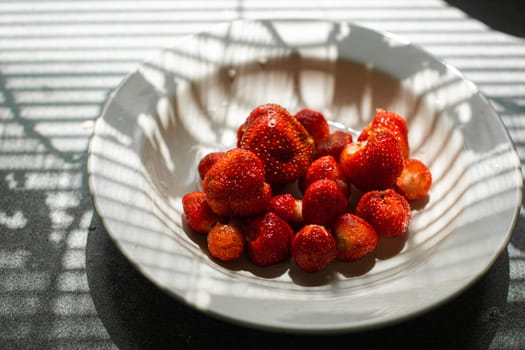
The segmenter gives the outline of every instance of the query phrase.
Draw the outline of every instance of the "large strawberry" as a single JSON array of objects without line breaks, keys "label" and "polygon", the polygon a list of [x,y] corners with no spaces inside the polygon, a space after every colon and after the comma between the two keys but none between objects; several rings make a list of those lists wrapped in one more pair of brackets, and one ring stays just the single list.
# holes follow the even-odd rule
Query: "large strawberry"
[{"label": "large strawberry", "polygon": [[219,218],[211,209],[208,204],[207,195],[203,192],[190,192],[183,196],[182,200],[183,210],[186,221],[192,230],[198,233],[207,234],[216,223],[218,222]]},{"label": "large strawberry", "polygon": [[291,254],[296,264],[302,269],[307,272],[316,272],[326,267],[336,258],[337,252],[337,246],[335,238],[328,232],[324,226],[316,225],[305,225],[294,237],[291,244]]},{"label": "large strawberry", "polygon": [[313,158],[315,148],[313,139],[301,123],[284,108],[274,104],[267,104],[255,108],[250,114],[245,122],[238,130],[238,147],[254,152],[260,158],[266,171],[266,181],[271,184],[280,185],[292,182],[304,175]]},{"label": "large strawberry", "polygon": [[371,191],[364,194],[360,199],[357,205],[356,211],[356,215],[362,218],[373,226],[378,234],[390,237],[395,237],[403,235],[406,232],[411,219],[411,209],[407,200],[400,194],[391,189],[381,191]]},{"label": "large strawberry", "polygon": [[272,194],[271,187],[265,181],[265,172],[263,164],[257,156],[251,151],[237,148],[228,151],[219,159],[215,163],[206,174],[202,182],[203,188],[207,196],[208,204],[214,213],[220,216],[248,216],[257,214],[269,209]]},{"label": "large strawberry", "polygon": [[388,132],[392,133],[398,142],[402,154],[404,158],[409,158],[410,152],[408,137],[408,126],[403,117],[396,113],[382,109],[377,109],[375,116],[371,122],[361,133],[358,138],[358,141],[362,141],[366,140],[375,133],[380,132]]},{"label": "large strawberry", "polygon": [[315,224],[329,226],[332,224],[336,217],[346,211],[348,205],[348,201],[345,195],[344,195],[335,181],[326,179],[322,179],[314,182],[308,186],[303,197],[302,204],[302,211],[303,219],[306,224]]},{"label": "large strawberry", "polygon": [[288,223],[273,212],[268,212],[249,221],[245,227],[245,231],[248,248],[248,256],[253,263],[258,266],[267,266],[281,262],[289,258],[291,241],[293,236],[293,230]]},{"label": "large strawberry", "polygon": [[341,153],[339,161],[344,174],[349,179],[351,183],[364,192],[376,189],[384,189],[393,187],[403,168],[403,158],[395,138],[391,133],[385,132],[379,132],[372,135],[365,141],[357,142],[346,145]]}]

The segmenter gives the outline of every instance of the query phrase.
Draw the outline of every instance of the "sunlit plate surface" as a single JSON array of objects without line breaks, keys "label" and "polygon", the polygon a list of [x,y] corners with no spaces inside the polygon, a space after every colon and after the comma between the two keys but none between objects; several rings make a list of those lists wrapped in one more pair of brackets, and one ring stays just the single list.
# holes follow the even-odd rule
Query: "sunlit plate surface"
[{"label": "sunlit plate surface", "polygon": [[[520,163],[501,121],[473,84],[463,79],[459,72],[397,36],[378,33],[365,28],[340,22],[280,20],[276,21],[237,21],[182,40],[138,68],[117,89],[96,123],[88,161],[89,183],[97,210],[111,236],[123,252],[144,275],[165,291],[199,309],[214,315],[251,326],[295,332],[326,332],[356,330],[384,325],[413,316],[443,302],[463,290],[487,270],[509,241],[521,201]],[[182,215],[181,198],[185,193],[199,189],[197,162],[205,152],[234,147],[237,128],[254,106],[269,102],[281,104],[293,112],[304,106],[320,110],[335,124],[358,130],[368,122],[378,107],[394,110],[406,117],[410,128],[410,141],[413,155],[429,165],[435,179],[428,202],[415,207],[407,239],[382,242],[377,253],[363,261],[351,264],[338,263],[317,274],[305,274],[289,263],[262,269],[252,267],[246,260],[227,265],[216,264],[206,253],[202,237],[195,236],[185,224]]]}]

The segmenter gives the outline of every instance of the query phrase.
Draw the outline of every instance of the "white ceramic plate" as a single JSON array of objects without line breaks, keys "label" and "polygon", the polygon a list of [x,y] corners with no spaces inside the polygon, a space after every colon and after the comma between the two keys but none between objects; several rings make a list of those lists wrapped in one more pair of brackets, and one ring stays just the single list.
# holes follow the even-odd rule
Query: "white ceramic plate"
[{"label": "white ceramic plate", "polygon": [[[521,203],[522,183],[519,158],[501,121],[473,84],[465,80],[456,70],[402,39],[350,24],[322,21],[280,20],[276,21],[239,21],[219,26],[208,32],[188,37],[132,72],[114,93],[97,121],[89,152],[89,184],[96,208],[108,232],[121,250],[140,271],[161,289],[194,307],[210,314],[249,326],[293,332],[320,332],[351,331],[380,326],[416,315],[449,299],[469,286],[488,269],[509,241]],[[181,198],[186,193],[200,188],[196,168],[199,158],[209,151],[234,147],[237,128],[255,106],[268,102],[277,103],[294,112],[303,106],[321,110],[335,127],[359,129],[369,121],[378,106],[401,113],[409,121],[412,155],[430,165],[434,180],[428,202],[415,207],[407,239],[381,240],[377,253],[356,263],[335,263],[325,270],[314,274],[303,273],[290,262],[267,268],[254,268],[246,259],[230,264],[218,264],[206,253],[204,237],[193,234],[183,221]]]}]

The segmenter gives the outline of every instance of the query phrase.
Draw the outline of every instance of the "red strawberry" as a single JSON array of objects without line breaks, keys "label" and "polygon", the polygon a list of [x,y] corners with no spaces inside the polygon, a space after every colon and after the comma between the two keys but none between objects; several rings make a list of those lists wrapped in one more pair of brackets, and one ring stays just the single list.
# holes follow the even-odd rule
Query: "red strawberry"
[{"label": "red strawberry", "polygon": [[292,194],[286,193],[284,194],[279,194],[272,197],[270,210],[279,216],[284,220],[294,227],[299,226],[303,223],[302,212],[302,200],[294,198]]},{"label": "red strawberry", "polygon": [[404,167],[400,175],[397,179],[395,189],[405,197],[408,201],[414,201],[423,198],[427,195],[432,183],[432,176],[430,171],[426,165],[417,159],[406,159],[404,163]]},{"label": "red strawberry", "polygon": [[310,272],[316,272],[326,267],[336,258],[337,252],[337,246],[335,238],[327,231],[325,227],[318,225],[305,225],[294,237],[291,244],[291,254],[296,264],[305,271]]},{"label": "red strawberry", "polygon": [[323,156],[313,161],[304,177],[299,180],[299,188],[303,193],[309,185],[318,180],[327,179],[335,181],[345,196],[349,197],[351,190],[351,185],[344,175],[338,162],[330,155]]},{"label": "red strawberry", "polygon": [[271,184],[279,185],[292,182],[303,176],[312,160],[315,148],[313,139],[301,123],[284,108],[274,104],[267,104],[255,108],[251,113],[244,124],[238,130],[239,139],[238,144],[240,148],[252,151],[260,158],[266,171],[266,181]]},{"label": "red strawberry", "polygon": [[268,210],[272,194],[270,186],[264,181],[265,177],[265,171],[262,162],[252,151],[236,148],[226,152],[212,167],[206,174],[202,183],[204,191],[207,196],[209,205],[213,212],[220,216],[248,216],[257,214],[262,212]]},{"label": "red strawberry", "polygon": [[338,217],[333,227],[333,232],[337,241],[338,251],[337,259],[345,261],[352,261],[357,260],[363,257],[367,254],[375,250],[378,242],[378,235],[373,227],[367,222],[354,214],[346,213]]},{"label": "red strawberry", "polygon": [[315,157],[318,158],[327,155],[332,155],[335,159],[339,159],[340,154],[343,149],[347,144],[352,143],[353,139],[351,134],[347,132],[339,130],[335,130],[329,134],[328,138],[317,144],[316,148]]},{"label": "red strawberry", "polygon": [[212,212],[211,208],[209,207],[206,194],[202,192],[192,192],[183,196],[182,200],[183,210],[186,221],[192,230],[198,233],[207,234],[216,223],[218,222],[219,218],[216,214]]},{"label": "red strawberry", "polygon": [[302,211],[303,219],[306,224],[313,224],[329,226],[332,224],[336,217],[346,211],[348,204],[346,196],[344,195],[335,181],[326,179],[322,179],[314,182],[308,186],[304,194],[302,202]]},{"label": "red strawberry", "polygon": [[330,132],[329,124],[322,113],[318,111],[310,109],[302,109],[296,113],[295,116],[298,120],[305,128],[310,134],[313,138],[316,145],[322,141],[328,139]]},{"label": "red strawberry", "polygon": [[398,146],[398,144],[393,135],[387,132],[380,132],[375,134],[367,140],[346,145],[340,156],[339,162],[344,173],[351,183],[364,192],[376,189],[384,189],[393,187],[398,176],[400,175],[403,168],[403,158]]},{"label": "red strawberry", "polygon": [[223,224],[219,223],[213,227],[208,234],[207,239],[207,244],[208,250],[211,256],[222,261],[231,261],[239,258],[242,254],[244,250],[244,236],[241,229],[237,226],[233,224]]},{"label": "red strawberry", "polygon": [[199,162],[198,167],[198,171],[201,178],[203,180],[205,176],[207,172],[208,172],[218,159],[222,158],[224,154],[224,152],[213,152],[206,154]]},{"label": "red strawberry", "polygon": [[398,142],[401,152],[404,158],[408,158],[410,153],[408,138],[408,127],[405,120],[399,114],[382,109],[378,109],[372,121],[361,133],[358,138],[358,141],[362,141],[366,140],[375,133],[388,131],[393,134]]},{"label": "red strawberry", "polygon": [[293,235],[293,230],[286,221],[282,219],[276,214],[272,212],[268,212],[248,222],[245,229],[248,248],[248,254],[251,261],[258,266],[267,266],[281,262],[290,257],[290,246]]},{"label": "red strawberry", "polygon": [[400,194],[391,189],[381,191],[371,191],[364,194],[358,202],[356,210],[356,215],[360,217],[372,225],[378,234],[383,236],[394,237],[401,236],[406,232],[411,219],[411,209],[407,200]]}]

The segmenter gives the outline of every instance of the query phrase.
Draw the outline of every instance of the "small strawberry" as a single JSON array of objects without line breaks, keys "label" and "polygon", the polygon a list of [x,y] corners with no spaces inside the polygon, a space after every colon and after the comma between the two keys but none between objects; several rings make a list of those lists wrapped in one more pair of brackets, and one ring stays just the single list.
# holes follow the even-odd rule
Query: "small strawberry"
[{"label": "small strawberry", "polygon": [[307,187],[315,181],[323,179],[327,179],[335,181],[345,196],[349,197],[351,190],[351,185],[343,173],[340,164],[330,155],[323,156],[314,160],[308,169],[304,177],[301,178],[298,183],[300,190],[304,193]]},{"label": "small strawberry", "polygon": [[432,184],[432,176],[430,171],[426,165],[417,159],[410,158],[405,160],[403,169],[396,181],[395,189],[405,197],[408,201],[414,201],[423,198],[427,195]]},{"label": "small strawberry", "polygon": [[210,231],[207,236],[207,245],[210,255],[215,258],[222,261],[231,261],[239,258],[242,254],[244,250],[244,236],[241,229],[234,224],[225,224],[217,223]]},{"label": "small strawberry", "polygon": [[313,137],[315,145],[316,145],[325,140],[328,139],[330,132],[329,124],[324,116],[321,112],[314,110],[305,108],[297,112],[295,116],[298,120],[305,128],[310,134]]},{"label": "small strawberry", "polygon": [[204,179],[205,176],[207,172],[208,172],[218,159],[222,158],[225,152],[221,152],[217,151],[219,152],[212,152],[207,154],[203,157],[200,160],[198,164],[198,171],[201,179]]},{"label": "small strawberry", "polygon": [[337,130],[330,133],[327,139],[323,140],[316,146],[315,157],[318,158],[326,155],[330,155],[336,159],[339,159],[340,154],[345,146],[353,141],[352,134],[341,130]]},{"label": "small strawberry", "polygon": [[268,212],[265,214],[253,219],[246,224],[245,230],[248,249],[248,256],[253,263],[258,266],[267,266],[281,262],[290,257],[290,246],[293,235],[293,230],[288,223],[273,212]]},{"label": "small strawberry", "polygon": [[263,164],[266,172],[266,181],[272,185],[280,185],[293,182],[304,175],[313,158],[315,148],[313,139],[301,123],[284,108],[274,104],[267,104],[255,108],[250,114],[245,122],[238,130],[239,139],[238,144],[240,148],[252,151],[259,157]]},{"label": "small strawberry", "polygon": [[302,202],[302,211],[303,219],[306,224],[313,224],[329,226],[332,224],[336,217],[346,211],[348,204],[347,197],[344,195],[335,181],[326,179],[322,179],[314,182],[308,186],[304,194]]},{"label": "small strawberry", "polygon": [[294,227],[297,227],[303,224],[302,211],[302,199],[296,199],[293,195],[289,193],[279,194],[272,197],[271,203],[270,210]]},{"label": "small strawberry", "polygon": [[339,162],[344,174],[352,184],[364,192],[376,189],[384,189],[393,187],[398,176],[400,175],[403,168],[403,158],[398,146],[398,144],[393,135],[387,132],[381,132],[375,134],[367,140],[346,145],[340,156]]},{"label": "small strawberry", "polygon": [[358,141],[362,141],[366,140],[375,133],[380,132],[389,132],[393,134],[398,142],[402,154],[404,158],[409,158],[410,152],[408,138],[408,127],[403,117],[393,112],[382,109],[378,109],[372,121],[361,133],[358,138]]},{"label": "small strawberry", "polygon": [[235,148],[228,151],[219,159],[215,163],[206,174],[202,183],[204,192],[206,193],[209,205],[213,212],[220,216],[248,216],[258,214],[267,210],[270,204],[272,193],[271,188],[265,181],[265,171],[262,163],[258,157],[252,152],[244,149]]},{"label": "small strawberry", "polygon": [[336,258],[337,252],[337,246],[335,238],[327,231],[325,227],[318,225],[306,225],[294,235],[291,245],[291,254],[296,264],[302,269],[307,272],[316,272],[326,267]]},{"label": "small strawberry", "polygon": [[202,192],[190,192],[183,196],[182,200],[183,210],[186,221],[192,230],[201,234],[207,234],[216,223],[218,222],[219,218],[209,207],[206,194]]},{"label": "small strawberry", "polygon": [[373,227],[367,222],[354,214],[346,213],[337,218],[333,227],[333,232],[337,241],[338,251],[337,259],[344,261],[352,261],[357,260],[376,249],[378,241],[378,235]]},{"label": "small strawberry", "polygon": [[357,205],[356,211],[356,215],[360,217],[372,225],[378,234],[383,236],[394,237],[401,236],[406,232],[411,219],[411,209],[407,200],[400,194],[391,189],[379,191],[371,191],[364,194],[360,199]]}]

